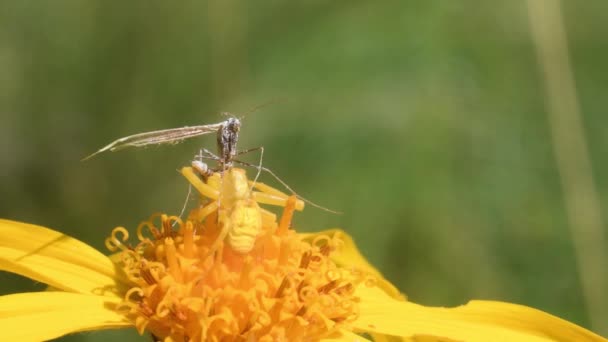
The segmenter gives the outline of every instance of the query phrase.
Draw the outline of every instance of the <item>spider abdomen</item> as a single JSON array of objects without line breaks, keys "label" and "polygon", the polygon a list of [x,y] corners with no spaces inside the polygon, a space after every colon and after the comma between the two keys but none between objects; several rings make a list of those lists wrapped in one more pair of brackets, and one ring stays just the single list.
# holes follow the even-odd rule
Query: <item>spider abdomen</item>
[{"label": "spider abdomen", "polygon": [[262,228],[262,217],[260,209],[256,202],[252,200],[248,200],[246,201],[237,201],[236,205],[232,208],[230,215],[230,225],[227,236],[226,241],[231,248],[238,253],[245,254],[250,252],[253,248],[257,238]]}]

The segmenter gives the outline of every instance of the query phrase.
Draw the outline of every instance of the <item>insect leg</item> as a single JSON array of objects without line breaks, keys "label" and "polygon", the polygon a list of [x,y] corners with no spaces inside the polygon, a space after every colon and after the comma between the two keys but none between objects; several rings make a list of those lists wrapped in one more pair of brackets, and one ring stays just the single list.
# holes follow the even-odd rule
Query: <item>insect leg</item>
[{"label": "insect leg", "polygon": [[[262,169],[261,169],[263,161],[264,151],[264,147],[262,146],[258,146],[260,147],[251,148],[244,150],[239,151],[235,154],[238,155],[236,156],[245,154],[256,151],[260,150],[260,155],[259,162],[257,166],[251,165],[252,167],[256,167],[258,171],[252,183],[253,184],[250,190],[252,190],[256,183],[261,173]],[[238,163],[240,161],[234,160]]]},{"label": "insect leg", "polygon": [[[216,155],[210,151],[204,148],[202,148],[197,156],[198,158],[203,159],[220,160],[220,157]],[[204,153],[205,155],[202,154]]]},{"label": "insect leg", "polygon": [[257,181],[261,173],[262,169],[263,158],[264,152],[264,147],[262,146],[259,147],[260,151],[260,157],[257,169],[258,169],[256,176],[253,181],[253,183],[254,185]]},{"label": "insect leg", "polygon": [[239,151],[236,154],[237,156],[245,154],[262,149],[263,149],[263,146],[258,146],[260,147],[251,148]]},{"label": "insect leg", "polygon": [[[179,218],[182,219],[182,217],[188,204],[191,194],[192,189],[192,185],[190,183],[188,187],[188,192],[182,208],[180,214],[179,213]],[[177,220],[173,222],[172,227],[174,227],[178,221]]]}]

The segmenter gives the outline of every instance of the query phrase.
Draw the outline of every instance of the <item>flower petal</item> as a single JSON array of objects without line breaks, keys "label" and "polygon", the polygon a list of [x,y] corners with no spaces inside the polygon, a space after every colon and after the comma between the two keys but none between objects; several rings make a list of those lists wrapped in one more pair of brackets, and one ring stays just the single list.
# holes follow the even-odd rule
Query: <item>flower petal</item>
[{"label": "flower petal", "polygon": [[370,264],[358,249],[352,237],[344,231],[336,228],[314,233],[304,233],[298,234],[303,240],[312,241],[316,235],[325,235],[339,238],[343,243],[339,250],[336,251],[331,254],[331,258],[337,265],[345,267],[354,267],[378,277],[378,286],[384,290],[388,294],[394,298],[405,300],[406,296],[399,291],[394,285],[384,278],[380,271]]},{"label": "flower petal", "polygon": [[120,279],[110,259],[85,243],[56,231],[39,226],[19,222],[0,219],[0,270],[16,273],[47,284],[58,289],[82,293],[97,293],[101,290],[106,290],[116,286],[116,279]]},{"label": "flower petal", "polygon": [[369,342],[370,340],[366,338],[349,331],[343,330],[340,331],[340,332],[331,336],[323,338],[319,341],[326,342],[337,342],[341,341],[348,342],[363,342],[367,341]]},{"label": "flower petal", "polygon": [[9,341],[41,341],[56,338],[71,333],[82,331],[119,328],[131,326],[124,316],[112,309],[117,305],[118,301],[107,297],[60,292],[32,292],[0,296],[0,329],[3,339]]},{"label": "flower petal", "polygon": [[536,309],[520,305],[501,302],[483,301],[472,301],[465,305],[453,308],[427,307],[409,302],[396,300],[390,297],[380,289],[363,286],[359,286],[356,294],[361,297],[360,308],[360,315],[354,323],[356,330],[361,331],[407,337],[424,337],[426,341],[442,341],[446,338],[463,341],[608,341],[602,337],[574,324]]}]

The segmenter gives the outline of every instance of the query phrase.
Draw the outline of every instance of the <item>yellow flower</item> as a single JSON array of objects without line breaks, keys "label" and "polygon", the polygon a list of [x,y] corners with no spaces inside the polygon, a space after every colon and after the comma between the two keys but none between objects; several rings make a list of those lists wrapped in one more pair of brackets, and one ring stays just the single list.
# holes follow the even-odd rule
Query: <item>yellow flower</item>
[{"label": "yellow flower", "polygon": [[[377,341],[397,340],[420,341],[607,341],[601,337],[573,324],[538,310],[514,304],[486,301],[473,301],[455,308],[426,307],[410,302],[371,265],[365,259],[347,234],[338,229],[300,235],[289,226],[294,211],[303,207],[301,202],[265,185],[248,183],[241,170],[227,173],[221,181],[213,176],[203,182],[187,167],[181,170],[199,193],[210,199],[206,205],[193,210],[185,223],[176,217],[158,214],[141,224],[136,231],[136,241],[129,242],[129,232],[123,227],[116,227],[106,241],[107,248],[119,252],[108,257],[78,240],[48,228],[0,219],[0,270],[16,273],[47,284],[51,287],[45,292],[22,293],[0,296],[0,332],[5,339],[16,341],[40,341],[82,331],[135,327],[140,334],[149,333],[159,340],[172,341],[365,341],[371,338]],[[258,202],[285,206],[281,219],[259,207]],[[259,191],[251,192],[249,185],[254,185]]]}]

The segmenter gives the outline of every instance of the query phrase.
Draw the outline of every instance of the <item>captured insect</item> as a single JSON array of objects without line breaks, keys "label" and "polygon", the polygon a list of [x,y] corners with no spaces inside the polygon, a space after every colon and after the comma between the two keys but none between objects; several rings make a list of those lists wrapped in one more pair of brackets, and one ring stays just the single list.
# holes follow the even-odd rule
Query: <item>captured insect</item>
[{"label": "captured insect", "polygon": [[[221,176],[219,172],[209,172],[207,165],[199,161],[194,161],[192,167],[183,167],[180,172],[185,176],[193,187],[203,196],[209,198],[211,202],[193,211],[190,218],[198,223],[212,213],[218,211],[217,223],[220,230],[219,234],[207,253],[207,257],[211,255],[220,247],[220,243],[224,241],[235,251],[241,254],[249,253],[254,247],[256,240],[262,229],[263,221],[273,222],[277,219],[274,214],[260,207],[258,203],[287,207],[290,196],[262,183],[255,183],[248,180],[245,171],[239,168],[231,168],[225,171]],[[294,209],[300,211],[304,209],[304,202],[292,196],[295,201]],[[252,191],[253,188],[260,191]]]},{"label": "captured insect", "polygon": [[[242,154],[250,151],[237,152],[236,146],[241,125],[239,118],[230,117],[230,118],[220,123],[205,125],[189,126],[178,128],[160,130],[136,134],[118,139],[81,160],[85,161],[103,152],[108,151],[112,152],[130,147],[142,147],[150,145],[171,144],[175,144],[187,139],[213,133],[217,133],[217,143],[220,156],[216,157],[222,170],[232,167],[232,161],[237,154]],[[231,115],[228,113],[222,113],[225,115]]]},{"label": "captured insect", "polygon": [[[130,147],[142,147],[150,145],[171,144],[175,144],[187,139],[213,133],[217,133],[217,144],[218,156],[203,147],[197,156],[198,159],[208,159],[218,161],[218,166],[214,169],[209,169],[205,163],[206,170],[211,174],[218,171],[223,172],[232,168],[235,162],[245,166],[253,167],[258,170],[255,178],[253,182],[255,184],[260,175],[261,171],[265,171],[278,181],[282,185],[293,194],[305,202],[313,206],[328,212],[339,214],[338,212],[328,209],[300,196],[273,172],[269,169],[262,166],[264,151],[264,146],[238,151],[237,146],[241,124],[239,119],[231,116],[228,120],[214,124],[191,126],[146,132],[132,135],[118,139],[105,146],[81,160],[85,161],[105,151],[116,151]],[[260,151],[259,165],[252,164],[235,159],[236,156],[252,152],[258,150]],[[223,115],[229,116],[232,114],[223,112]]]}]

